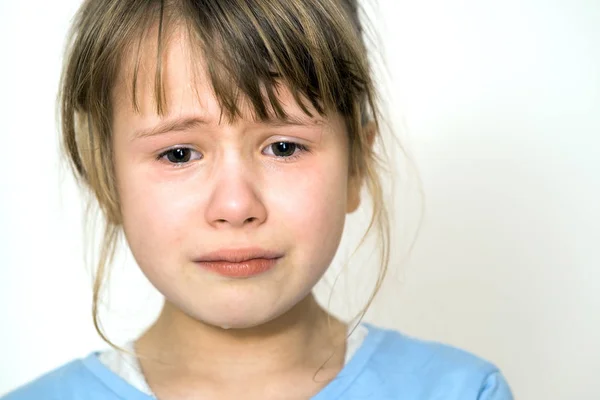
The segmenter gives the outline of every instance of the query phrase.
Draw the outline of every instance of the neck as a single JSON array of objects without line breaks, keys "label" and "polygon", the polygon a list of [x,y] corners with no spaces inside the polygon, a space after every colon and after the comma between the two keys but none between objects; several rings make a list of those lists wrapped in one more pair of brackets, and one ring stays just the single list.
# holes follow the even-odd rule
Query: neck
[{"label": "neck", "polygon": [[144,358],[158,361],[163,365],[168,365],[170,370],[174,373],[198,377],[207,377],[213,380],[231,380],[231,376],[248,376],[248,370],[253,374],[278,373],[306,368],[318,369],[326,364],[337,369],[343,365],[346,326],[322,309],[311,294],[282,316],[256,327],[241,329],[225,329],[207,324],[189,317],[171,304],[166,302],[158,319],[140,338],[135,345],[143,365],[151,366],[149,361],[144,362]]}]

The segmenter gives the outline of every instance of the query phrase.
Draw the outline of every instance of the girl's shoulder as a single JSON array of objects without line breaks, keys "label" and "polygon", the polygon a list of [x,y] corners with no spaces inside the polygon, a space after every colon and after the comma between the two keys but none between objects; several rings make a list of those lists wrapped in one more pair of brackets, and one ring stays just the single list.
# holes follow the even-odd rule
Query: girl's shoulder
[{"label": "girl's shoulder", "polygon": [[499,369],[493,364],[469,352],[446,344],[418,339],[394,330],[384,329],[368,324],[369,333],[362,347],[353,360],[354,365],[347,364],[350,376],[355,368],[356,378],[352,386],[352,393],[359,393],[363,386],[365,393],[379,387],[377,398],[395,398],[402,393],[402,398],[413,399],[431,399],[435,398],[456,399],[509,400],[513,398],[508,385]]},{"label": "girl's shoulder", "polygon": [[66,392],[71,392],[77,389],[81,382],[86,381],[86,371],[81,364],[81,360],[75,360],[66,364],[47,373],[7,394],[2,400],[27,400],[32,399],[49,400],[60,399],[63,394],[65,399],[70,399]]},{"label": "girl's shoulder", "polygon": [[127,399],[138,400],[145,400],[149,398],[129,387],[126,382],[113,375],[107,370],[103,370],[97,360],[97,353],[92,353],[88,357],[71,361],[41,376],[9,393],[0,400],[78,400],[82,399],[91,400],[99,400],[122,399],[121,394],[117,392],[122,389]]},{"label": "girl's shoulder", "polygon": [[416,338],[400,331],[378,327],[370,324],[366,324],[369,330],[370,344],[374,350],[372,356],[378,359],[383,359],[397,371],[416,373],[417,371],[436,369],[442,371],[446,369],[453,370],[461,370],[489,372],[497,368],[488,361],[465,350],[443,343]]}]

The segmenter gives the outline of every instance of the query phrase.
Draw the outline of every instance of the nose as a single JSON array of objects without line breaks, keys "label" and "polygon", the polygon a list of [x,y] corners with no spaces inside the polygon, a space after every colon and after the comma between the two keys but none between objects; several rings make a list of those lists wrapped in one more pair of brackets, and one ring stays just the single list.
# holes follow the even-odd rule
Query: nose
[{"label": "nose", "polygon": [[222,167],[217,175],[213,192],[210,197],[205,213],[206,220],[211,225],[217,228],[232,227],[236,228],[261,225],[267,219],[267,210],[263,202],[257,189],[257,181],[253,175],[251,168],[246,168],[236,162],[231,165]]}]

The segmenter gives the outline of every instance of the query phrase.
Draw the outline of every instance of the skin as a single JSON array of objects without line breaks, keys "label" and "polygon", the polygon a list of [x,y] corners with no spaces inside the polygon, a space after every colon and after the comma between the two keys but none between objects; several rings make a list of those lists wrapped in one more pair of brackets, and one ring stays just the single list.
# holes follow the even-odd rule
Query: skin
[{"label": "skin", "polygon": [[[349,142],[343,119],[337,113],[311,119],[303,113],[287,90],[283,89],[279,95],[288,113],[301,121],[302,125],[281,126],[254,122],[247,107],[243,117],[231,123],[219,119],[221,110],[198,59],[192,69],[184,38],[175,36],[169,43],[164,59],[167,114],[159,117],[155,111],[153,87],[155,60],[151,43],[142,58],[137,93],[140,110],[134,112],[130,92],[132,60],[125,60],[113,93],[113,140],[114,162],[125,235],[133,255],[144,274],[166,299],[160,317],[135,343],[145,377],[153,392],[161,399],[211,398],[228,399],[308,398],[324,387],[342,368],[345,348],[346,325],[327,314],[316,302],[311,291],[331,263],[341,239],[346,214],[358,207],[359,187],[348,173]],[[213,250],[257,247],[282,254],[274,269],[246,279],[227,278],[198,267],[194,260]],[[167,120],[195,117],[203,122],[152,135],[139,135],[140,131],[150,132]],[[296,150],[292,157],[278,157],[272,144],[291,141],[306,147],[307,151]],[[189,162],[176,164],[160,154],[175,147],[185,147]]]}]

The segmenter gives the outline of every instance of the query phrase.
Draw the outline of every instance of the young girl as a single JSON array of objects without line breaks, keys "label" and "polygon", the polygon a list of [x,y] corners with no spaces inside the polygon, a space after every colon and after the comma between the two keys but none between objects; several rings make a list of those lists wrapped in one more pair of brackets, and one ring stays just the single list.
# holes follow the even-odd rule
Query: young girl
[{"label": "young girl", "polygon": [[106,221],[103,245],[94,288],[94,319],[101,335],[96,316],[100,290],[119,235],[123,233],[139,267],[166,300],[158,319],[137,339],[121,348],[98,353],[71,362],[8,395],[5,399],[167,399],[460,399],[503,400],[513,398],[498,368],[474,356],[449,346],[421,341],[365,323],[354,325],[334,318],[316,302],[311,290],[330,265],[338,247],[347,214],[357,210],[363,185],[371,196],[374,209],[371,227],[382,234],[384,276],[387,250],[386,219],[373,145],[379,138],[379,115],[355,0],[87,0],[75,20],[61,86],[61,121],[65,149],[78,179],[94,194]]}]

